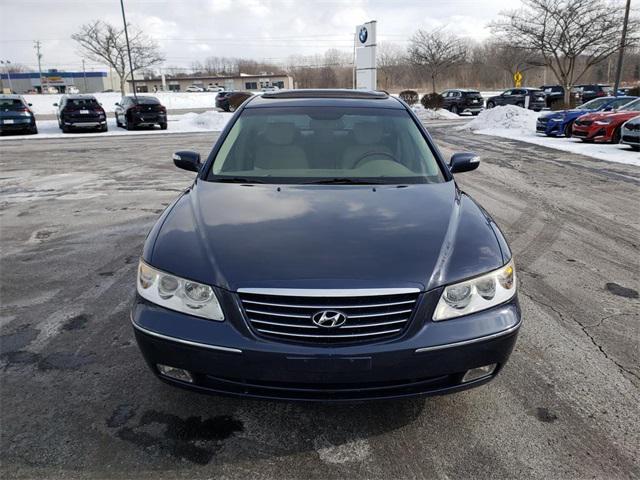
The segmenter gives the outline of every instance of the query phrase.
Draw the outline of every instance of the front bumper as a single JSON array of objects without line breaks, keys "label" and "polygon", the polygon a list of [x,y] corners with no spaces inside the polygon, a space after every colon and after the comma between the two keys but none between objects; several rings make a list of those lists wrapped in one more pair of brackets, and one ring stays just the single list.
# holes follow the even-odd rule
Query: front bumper
[{"label": "front bumper", "polygon": [[0,132],[13,132],[29,130],[33,129],[35,125],[35,120],[31,117],[23,117],[19,118],[6,118],[0,120]]},{"label": "front bumper", "polygon": [[551,120],[543,121],[538,120],[536,124],[536,132],[544,134],[548,136],[564,136],[564,123],[562,120],[558,121]]},{"label": "front bumper", "polygon": [[640,146],[640,130],[630,130],[623,127],[621,134],[621,143],[624,144],[634,146]]},{"label": "front bumper", "polygon": [[612,142],[613,128],[599,125],[592,124],[588,126],[583,126],[573,125],[572,136],[586,140],[605,143]]},{"label": "front bumper", "polygon": [[[158,307],[137,298],[132,311],[132,320],[138,344],[151,370],[164,381],[174,385],[203,392],[282,400],[327,401],[353,401],[398,398],[417,395],[431,395],[449,393],[481,385],[493,379],[507,361],[515,343],[521,320],[517,298],[495,308],[457,319],[440,322],[413,318],[413,327],[401,338],[373,343],[329,347],[271,341],[253,335],[239,309],[223,323],[200,319]],[[178,381],[158,374],[157,363],[187,370],[193,375],[194,383]],[[498,366],[491,375],[466,383],[461,381],[467,370],[494,363]],[[426,311],[416,306],[416,317]]]}]

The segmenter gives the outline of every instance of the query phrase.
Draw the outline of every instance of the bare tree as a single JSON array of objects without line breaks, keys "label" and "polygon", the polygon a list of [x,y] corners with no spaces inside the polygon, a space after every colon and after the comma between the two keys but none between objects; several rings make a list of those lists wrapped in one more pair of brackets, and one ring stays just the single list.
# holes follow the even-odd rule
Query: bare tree
[{"label": "bare tree", "polygon": [[[523,0],[524,8],[519,10],[501,13],[502,19],[492,24],[493,33],[499,35],[502,42],[519,46],[543,57],[545,63],[552,71],[558,81],[565,89],[565,103],[569,104],[571,88],[593,67],[619,49],[624,10],[604,0]],[[629,33],[626,44],[630,46],[637,44],[640,34],[640,24],[637,18],[629,20]]]},{"label": "bare tree", "polygon": [[490,46],[492,47],[493,61],[492,63],[509,73],[512,79],[516,72],[523,72],[546,65],[544,59],[536,52],[529,49],[518,47],[520,46],[499,43],[495,43]]},{"label": "bare tree", "polygon": [[[120,29],[99,20],[97,20],[82,26],[79,32],[73,34],[71,38],[77,42],[83,55],[94,61],[107,63],[120,77],[120,90],[124,96],[126,79],[133,74],[129,69],[124,29]],[[160,52],[157,43],[137,29],[129,26],[129,38],[131,50],[131,60],[134,72],[163,62],[164,58]]]},{"label": "bare tree", "polygon": [[432,91],[436,93],[436,81],[437,77],[452,67],[464,62],[467,56],[467,44],[462,39],[451,33],[446,32],[442,27],[431,31],[418,30],[411,39],[408,51],[410,60],[414,65],[424,67],[431,78],[432,87]]}]

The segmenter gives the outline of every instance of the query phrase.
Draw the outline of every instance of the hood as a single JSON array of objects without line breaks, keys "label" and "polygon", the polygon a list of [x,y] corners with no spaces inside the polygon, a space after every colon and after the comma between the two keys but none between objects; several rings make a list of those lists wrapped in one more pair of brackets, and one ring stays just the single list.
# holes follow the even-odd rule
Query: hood
[{"label": "hood", "polygon": [[636,111],[615,111],[613,112],[597,112],[584,115],[579,118],[582,120],[589,120],[593,121],[605,119],[610,119],[616,121],[624,121],[632,118],[639,115],[640,112]]},{"label": "hood", "polygon": [[470,198],[459,191],[454,182],[402,186],[264,185],[243,185],[199,181],[178,200],[148,241],[153,243],[153,248],[145,249],[146,260],[156,267],[175,274],[234,291],[243,288],[364,288],[412,287],[427,290],[497,268],[506,262],[491,220]]}]

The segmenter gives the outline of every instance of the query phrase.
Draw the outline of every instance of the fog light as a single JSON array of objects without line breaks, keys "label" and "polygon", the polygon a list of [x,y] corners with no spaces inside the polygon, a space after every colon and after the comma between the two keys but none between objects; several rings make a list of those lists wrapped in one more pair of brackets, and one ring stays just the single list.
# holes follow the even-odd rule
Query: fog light
[{"label": "fog light", "polygon": [[462,383],[466,383],[475,380],[491,375],[495,370],[498,364],[494,364],[486,365],[481,367],[475,368],[468,370],[462,379]]},{"label": "fog light", "polygon": [[186,370],[161,364],[157,364],[158,371],[164,376],[177,380],[190,383],[193,383],[193,378],[190,372]]}]

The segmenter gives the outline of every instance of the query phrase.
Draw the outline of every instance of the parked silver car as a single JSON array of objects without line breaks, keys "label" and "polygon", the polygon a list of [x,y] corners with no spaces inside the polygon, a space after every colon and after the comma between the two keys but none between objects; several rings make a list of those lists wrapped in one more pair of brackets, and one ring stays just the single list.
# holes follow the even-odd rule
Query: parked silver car
[{"label": "parked silver car", "polygon": [[634,150],[639,151],[640,149],[640,115],[628,121],[622,126],[621,135],[621,139],[620,143],[628,145]]}]

